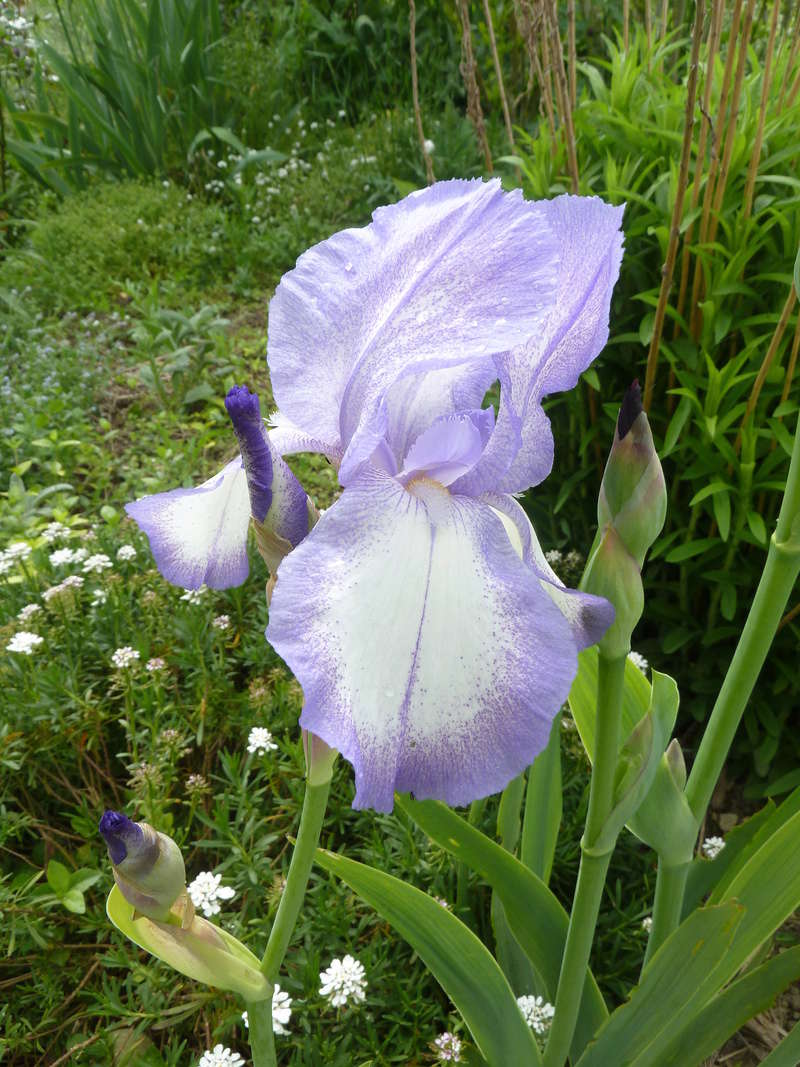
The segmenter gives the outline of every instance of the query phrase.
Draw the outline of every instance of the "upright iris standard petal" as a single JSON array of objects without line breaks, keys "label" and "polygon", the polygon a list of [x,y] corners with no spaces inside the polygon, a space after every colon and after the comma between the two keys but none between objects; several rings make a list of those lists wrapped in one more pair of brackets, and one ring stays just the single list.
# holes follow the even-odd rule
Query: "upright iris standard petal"
[{"label": "upright iris standard petal", "polygon": [[[491,360],[536,335],[554,300],[560,254],[543,204],[524,201],[520,193],[503,193],[499,181],[444,181],[375,212],[370,226],[340,232],[302,255],[295,269],[284,276],[271,302],[269,320],[269,363],[274,394],[282,414],[309,435],[341,447],[344,470],[354,477],[357,468],[346,451],[369,455],[372,450],[357,441],[362,436],[376,443],[383,395],[402,375],[459,367],[472,379],[478,366],[486,384],[496,377]],[[435,416],[451,413],[437,408]]]},{"label": "upright iris standard petal", "polygon": [[547,742],[552,719],[566,697],[577,666],[577,646],[567,620],[513,548],[500,518],[486,503],[450,494],[444,487],[423,477],[405,487],[385,473],[368,468],[321,519],[306,539],[282,564],[273,596],[267,636],[303,685],[306,701],[300,724],[337,749],[355,766],[356,806],[391,810],[395,789],[460,805],[498,790],[527,766]]},{"label": "upright iris standard petal", "polygon": [[250,500],[246,474],[238,457],[225,466],[222,471],[196,488],[174,490],[145,497],[126,505],[126,511],[147,535],[159,571],[171,583],[189,589],[196,589],[204,584],[216,590],[242,584],[248,575],[247,539],[250,515]]}]

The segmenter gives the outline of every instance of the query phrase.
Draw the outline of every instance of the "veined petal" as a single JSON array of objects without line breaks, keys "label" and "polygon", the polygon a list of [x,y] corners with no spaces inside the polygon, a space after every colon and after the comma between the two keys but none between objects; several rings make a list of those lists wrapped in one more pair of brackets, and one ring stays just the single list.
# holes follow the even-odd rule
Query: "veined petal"
[{"label": "veined petal", "polygon": [[579,651],[598,642],[614,620],[614,609],[612,604],[604,598],[566,587],[549,564],[539,542],[533,526],[524,510],[514,498],[508,495],[487,493],[481,499],[494,509],[503,522],[511,544],[524,562],[539,576],[542,586],[559,609],[569,624]]},{"label": "veined petal", "polygon": [[344,230],[301,255],[294,270],[284,276],[270,304],[268,357],[274,394],[282,412],[302,430],[347,449],[364,418],[380,401],[382,394],[410,365],[430,370],[469,363],[469,359],[508,351],[536,334],[554,299],[559,254],[542,203],[525,202],[519,192],[503,193],[499,181],[443,181],[375,212],[367,228]]},{"label": "veined petal", "polygon": [[406,487],[382,472],[366,469],[323,516],[302,544],[282,563],[272,601],[267,637],[295,674],[306,693],[301,725],[341,752],[356,768],[356,806],[391,811],[395,789],[460,805],[503,788],[547,743],[551,722],[567,694],[577,667],[577,647],[563,614],[543,590],[538,577],[515,552],[498,515],[481,501],[453,496],[442,486],[422,478]]},{"label": "veined petal", "polygon": [[448,486],[477,463],[494,426],[494,412],[492,408],[464,412],[441,417],[417,438],[407,453],[400,479],[404,484],[423,476],[444,486]]},{"label": "veined petal", "polygon": [[328,441],[315,434],[306,432],[298,427],[280,411],[275,411],[267,419],[269,440],[279,455],[284,456],[304,452],[320,453],[325,455],[337,468],[342,458],[342,450],[336,442],[338,437]]},{"label": "veined petal", "polygon": [[222,471],[196,488],[174,490],[145,497],[126,505],[126,511],[147,535],[159,571],[169,582],[187,589],[196,589],[204,584],[215,590],[243,584],[249,572],[247,542],[250,514],[250,502],[246,474],[238,456],[224,467]]},{"label": "veined petal", "polygon": [[607,341],[610,300],[618,276],[624,239],[620,227],[624,208],[612,206],[597,198],[564,195],[542,204],[559,243],[560,260],[555,302],[541,329],[513,351],[498,357],[498,371],[502,386],[497,427],[480,463],[452,488],[473,495],[489,490],[511,493],[522,491],[544,480],[552,464],[552,437],[540,404],[542,397],[554,392],[573,388],[579,377],[601,351]]}]

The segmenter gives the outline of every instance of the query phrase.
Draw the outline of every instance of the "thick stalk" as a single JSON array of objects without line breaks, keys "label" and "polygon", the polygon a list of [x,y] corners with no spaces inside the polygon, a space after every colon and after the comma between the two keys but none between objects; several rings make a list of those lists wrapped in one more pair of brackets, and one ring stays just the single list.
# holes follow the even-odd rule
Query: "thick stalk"
[{"label": "thick stalk", "polygon": [[686,881],[690,863],[668,866],[659,858],[656,888],[653,913],[653,922],[642,967],[645,967],[654,953],[679,924],[681,914]]},{"label": "thick stalk", "polygon": [[745,708],[767,655],[800,569],[800,440],[800,423],[799,419],[787,482],[775,532],[772,537],[765,566],[744,628],[699,748],[686,788],[687,801],[699,825],[705,813]]},{"label": "thick stalk", "polygon": [[606,875],[613,848],[600,854],[593,852],[593,846],[600,836],[612,807],[614,778],[618,756],[622,697],[626,656],[609,659],[601,653],[599,657],[595,752],[591,779],[589,804],[582,846],[582,855],[556,997],[554,1018],[543,1059],[544,1067],[563,1067],[571,1045],[578,1013]]},{"label": "thick stalk", "polygon": [[277,1067],[277,1063],[272,1024],[271,999],[247,1004],[248,1020],[248,1034],[252,1055],[253,1067]]},{"label": "thick stalk", "polygon": [[276,980],[299,914],[318,843],[330,788],[330,780],[318,785],[307,783],[299,829],[285,886],[260,968],[269,982],[274,984]]}]

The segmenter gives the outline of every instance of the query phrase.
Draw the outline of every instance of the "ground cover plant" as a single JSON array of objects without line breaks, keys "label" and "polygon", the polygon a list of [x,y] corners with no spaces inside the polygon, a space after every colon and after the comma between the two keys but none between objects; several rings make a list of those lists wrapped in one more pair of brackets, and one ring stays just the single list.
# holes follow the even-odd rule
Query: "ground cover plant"
[{"label": "ground cover plant", "polygon": [[[574,188],[566,104],[570,97],[577,190],[625,204],[626,251],[611,308],[609,344],[575,389],[544,400],[555,438],[555,474],[523,499],[552,565],[568,587],[580,582],[597,527],[597,494],[622,395],[636,373],[647,388],[648,351],[659,354],[648,413],[671,496],[665,524],[643,570],[647,608],[633,645],[677,677],[682,699],[675,730],[691,767],[716,690],[746,618],[785,485],[797,407],[792,385],[798,333],[792,270],[799,240],[791,130],[797,113],[797,25],[780,5],[713,5],[692,38],[695,10],[668,10],[667,28],[646,7],[575,11],[575,49],[566,7],[557,25],[547,5],[429,5],[390,10],[297,4],[273,18],[260,4],[219,5],[224,113],[170,144],[153,178],[106,181],[113,157],[84,155],[83,177],[57,150],[35,157],[79,192],[42,192],[41,176],[8,151],[4,179],[2,454],[2,758],[3,1063],[198,1063],[237,1062],[250,1054],[240,998],[181,976],[112,929],[103,909],[113,878],[97,825],[104,808],[122,812],[175,839],[183,854],[194,908],[261,955],[274,925],[299,828],[305,760],[298,722],[304,697],[285,664],[265,643],[267,570],[251,538],[249,585],[191,593],[166,583],[124,506],[136,498],[208,479],[236,454],[224,397],[245,381],[269,411],[275,405],[264,359],[267,298],[304,249],[426,184],[426,157],[437,180],[487,174],[478,116],[458,66],[466,10],[489,160],[508,186],[546,199]],[[355,787],[348,764],[336,765],[320,843],[331,854],[395,876],[434,899],[443,924],[458,919],[494,953],[536,1041],[547,1042],[558,981],[541,980],[502,884],[474,853],[452,853],[451,833],[481,831],[541,877],[568,913],[572,906],[590,797],[593,688],[583,669],[543,760],[452,825],[437,808],[403,800],[391,815],[351,810]],[[272,1013],[279,1064],[495,1062],[460,995],[428,973],[423,946],[403,939],[363,884],[354,888],[316,866],[283,967]],[[746,861],[777,827],[791,853],[797,760],[792,731],[794,613],[788,613],[743,718],[743,728],[696,844],[685,900],[721,903]],[[624,829],[611,859],[589,966],[612,1013],[637,982],[669,861]],[[791,979],[797,932],[776,915],[735,983],[711,997],[681,1046],[637,1051],[635,1062],[686,1062],[686,1041],[699,1059],[712,1055],[746,1019],[745,1000],[763,1012]],[[44,55],[17,44],[3,54],[7,117],[46,84],[53,112],[69,125],[68,96]],[[720,1054],[754,1064],[791,1029],[798,1007],[791,991]],[[672,289],[660,300],[680,177],[693,41],[699,40],[695,115]],[[288,460],[318,509],[335,509],[343,487],[327,459],[305,452]],[[39,3],[11,33],[43,33],[64,56],[81,12]],[[725,160],[726,130],[735,130],[713,236],[697,235],[714,159]],[[625,670],[628,722],[646,710],[650,682],[632,663]],[[420,124],[413,113],[408,33],[415,18]],[[673,921],[661,907],[653,945]],[[791,1042],[769,1062],[792,1062]],[[564,41],[564,85],[554,60]]]}]

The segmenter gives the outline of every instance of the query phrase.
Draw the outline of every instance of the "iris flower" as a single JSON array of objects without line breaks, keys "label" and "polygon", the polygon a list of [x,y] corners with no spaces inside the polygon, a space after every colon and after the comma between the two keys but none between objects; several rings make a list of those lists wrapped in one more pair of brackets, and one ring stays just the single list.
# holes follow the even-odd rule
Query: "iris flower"
[{"label": "iris flower", "polygon": [[[391,811],[395,790],[461,805],[501,789],[541,752],[577,669],[577,651],[597,641],[614,618],[608,602],[564,587],[545,559],[534,530],[514,496],[544,480],[553,465],[553,437],[540,401],[550,393],[571,388],[607,341],[609,305],[622,254],[621,208],[574,195],[533,203],[491,182],[454,180],[435,184],[375,213],[368,227],[344,230],[307,251],[281,281],[269,306],[268,363],[278,411],[268,432],[247,389],[227,399],[243,455],[197,489],[160,494],[128,506],[147,533],[164,576],[187,587],[235,585],[247,575],[246,537],[249,513],[292,547],[278,568],[266,636],[302,684],[305,700],[299,724],[342,753],[355,769],[355,807]],[[323,452],[337,468],[342,494],[309,531],[305,495],[281,457],[299,451]],[[484,399],[498,382],[501,391],[497,413]]]}]

